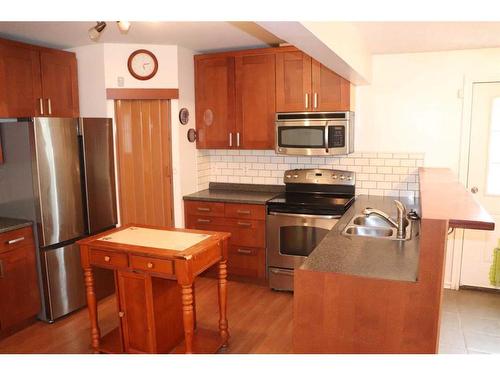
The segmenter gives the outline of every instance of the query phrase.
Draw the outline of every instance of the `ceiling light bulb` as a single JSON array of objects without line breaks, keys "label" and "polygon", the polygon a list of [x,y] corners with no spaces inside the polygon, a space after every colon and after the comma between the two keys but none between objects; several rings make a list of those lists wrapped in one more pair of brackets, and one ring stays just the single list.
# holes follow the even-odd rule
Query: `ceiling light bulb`
[{"label": "ceiling light bulb", "polygon": [[100,21],[98,22],[97,22],[95,26],[89,29],[88,32],[89,38],[93,41],[97,42],[99,38],[101,33],[105,28],[107,23]]},{"label": "ceiling light bulb", "polygon": [[120,32],[126,34],[129,30],[131,25],[129,21],[117,21],[118,29],[119,27]]}]

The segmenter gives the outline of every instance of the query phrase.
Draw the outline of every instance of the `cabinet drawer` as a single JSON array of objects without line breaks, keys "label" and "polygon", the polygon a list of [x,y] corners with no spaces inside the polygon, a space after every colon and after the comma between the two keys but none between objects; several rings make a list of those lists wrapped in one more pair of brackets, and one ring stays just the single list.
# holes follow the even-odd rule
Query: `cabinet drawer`
[{"label": "cabinet drawer", "polygon": [[28,245],[35,243],[33,241],[32,226],[10,231],[0,234],[0,252],[8,251]]},{"label": "cabinet drawer", "polygon": [[171,275],[173,275],[174,271],[173,262],[169,260],[152,258],[148,257],[138,256],[132,255],[130,259],[131,267],[135,269]]},{"label": "cabinet drawer", "polygon": [[235,245],[253,247],[265,247],[265,222],[263,221],[240,219],[226,219],[226,226],[231,233],[230,244]]},{"label": "cabinet drawer", "polygon": [[128,259],[126,254],[118,253],[110,251],[101,250],[95,249],[91,249],[90,262],[94,265],[117,268],[122,267],[128,267]]},{"label": "cabinet drawer", "polygon": [[224,203],[216,202],[192,201],[184,201],[186,215],[196,215],[216,217],[224,217]]},{"label": "cabinet drawer", "polygon": [[207,217],[195,215],[186,216],[186,228],[193,229],[205,230],[220,231],[229,231],[229,228],[226,228],[226,220],[222,217]]},{"label": "cabinet drawer", "polygon": [[242,218],[256,220],[265,220],[265,206],[263,205],[238,204],[233,204],[227,203],[225,205],[225,217],[230,218]]},{"label": "cabinet drawer", "polygon": [[266,274],[265,271],[266,267],[265,252],[265,248],[258,248],[235,246],[230,246],[228,254],[228,271],[230,275],[234,275],[264,279]]}]

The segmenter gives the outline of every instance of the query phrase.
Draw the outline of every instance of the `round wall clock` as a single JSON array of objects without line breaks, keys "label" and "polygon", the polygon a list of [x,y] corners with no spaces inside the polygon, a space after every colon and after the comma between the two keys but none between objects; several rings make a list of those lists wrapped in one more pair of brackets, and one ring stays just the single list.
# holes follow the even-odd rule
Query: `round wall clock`
[{"label": "round wall clock", "polygon": [[179,112],[179,120],[182,125],[186,125],[189,121],[189,111],[188,109],[184,107],[185,108],[181,108]]},{"label": "round wall clock", "polygon": [[135,51],[129,56],[128,61],[128,69],[131,75],[137,79],[142,80],[148,80],[155,76],[157,72],[158,68],[158,62],[156,56],[151,52],[144,49],[140,49]]}]

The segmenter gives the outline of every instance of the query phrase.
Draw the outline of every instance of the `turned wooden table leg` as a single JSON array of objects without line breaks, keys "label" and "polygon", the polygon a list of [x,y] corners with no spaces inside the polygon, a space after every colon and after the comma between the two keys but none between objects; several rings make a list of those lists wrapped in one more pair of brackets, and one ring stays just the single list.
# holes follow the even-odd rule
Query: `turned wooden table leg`
[{"label": "turned wooden table leg", "polygon": [[182,291],[182,300],[183,316],[183,320],[185,340],[185,353],[189,354],[193,353],[193,346],[194,324],[193,294],[192,284],[187,285],[181,285]]},{"label": "turned wooden table leg", "polygon": [[224,342],[223,346],[227,346],[227,342],[229,337],[228,328],[228,324],[226,312],[227,308],[227,261],[222,259],[219,263],[218,282],[219,311],[219,331],[220,335]]},{"label": "turned wooden table leg", "polygon": [[98,324],[97,311],[97,301],[95,292],[94,287],[94,279],[92,269],[91,267],[87,268],[84,268],[84,279],[86,290],[86,294],[89,316],[90,321],[91,337],[91,342],[94,353],[99,353],[99,349],[100,331]]}]

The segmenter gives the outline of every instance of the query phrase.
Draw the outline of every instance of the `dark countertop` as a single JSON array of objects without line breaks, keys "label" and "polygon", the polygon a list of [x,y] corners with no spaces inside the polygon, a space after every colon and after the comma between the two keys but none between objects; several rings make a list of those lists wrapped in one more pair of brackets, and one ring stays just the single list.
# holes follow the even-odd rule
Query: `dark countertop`
[{"label": "dark countertop", "polygon": [[21,219],[17,219],[0,217],[0,233],[4,233],[10,231],[27,227],[32,225],[32,222],[28,220]]},{"label": "dark countertop", "polygon": [[259,204],[263,205],[270,199],[274,197],[284,190],[284,186],[278,185],[237,184],[227,183],[215,183],[211,182],[209,188],[198,192],[187,195],[182,198],[185,200],[212,201],[233,203],[254,204]]},{"label": "dark countertop", "polygon": [[358,196],[354,203],[308,257],[301,269],[314,271],[339,273],[372,278],[417,282],[419,263],[419,236],[407,241],[402,241],[356,236],[344,236],[342,232],[353,216],[360,214],[364,208],[370,207],[379,209],[387,213],[392,217],[396,217],[396,209],[394,199],[402,201],[406,206],[408,211],[412,208],[420,214],[420,205],[418,200],[392,197],[366,196]]}]

